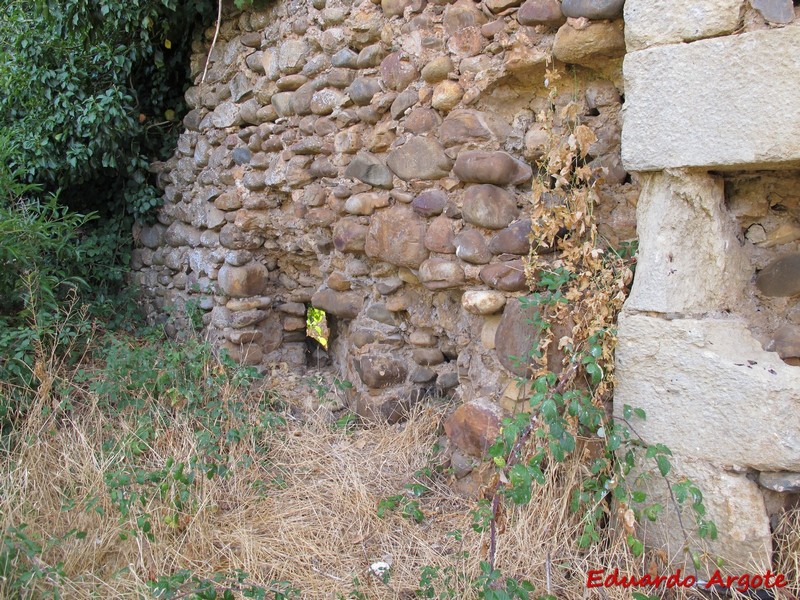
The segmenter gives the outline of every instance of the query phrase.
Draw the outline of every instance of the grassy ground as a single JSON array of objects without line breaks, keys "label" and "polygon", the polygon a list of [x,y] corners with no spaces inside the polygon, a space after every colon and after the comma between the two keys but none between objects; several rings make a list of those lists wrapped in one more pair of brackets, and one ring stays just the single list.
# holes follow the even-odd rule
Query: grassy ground
[{"label": "grassy ground", "polygon": [[[266,598],[485,598],[481,561],[485,558],[489,534],[473,531],[471,514],[478,506],[477,499],[458,496],[438,448],[448,401],[431,400],[404,423],[388,427],[357,427],[345,412],[332,412],[340,403],[335,386],[311,381],[279,369],[257,381],[252,374],[220,365],[199,341],[175,343],[116,335],[104,339],[74,367],[63,366],[54,353],[40,352],[34,386],[27,390],[4,384],[0,393],[27,403],[29,408],[17,411],[0,460],[0,598],[69,598],[214,597],[228,590],[266,591]],[[498,539],[497,564],[505,577],[529,580],[537,589],[532,598],[549,593],[558,598],[628,598],[628,589],[586,590],[587,570],[617,566],[631,573],[646,573],[650,564],[632,559],[621,537],[609,527],[602,542],[583,552],[575,544],[581,526],[569,510],[569,493],[586,467],[575,460],[552,467],[529,505],[509,511]],[[798,515],[782,531],[789,551],[784,569],[797,568]],[[378,576],[370,568],[377,561],[391,565],[388,575]]]}]

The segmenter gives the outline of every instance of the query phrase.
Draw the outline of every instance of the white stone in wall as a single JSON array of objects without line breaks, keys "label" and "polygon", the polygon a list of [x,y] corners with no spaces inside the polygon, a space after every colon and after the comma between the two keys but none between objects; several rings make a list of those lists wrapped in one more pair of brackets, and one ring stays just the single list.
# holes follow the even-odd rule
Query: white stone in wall
[{"label": "white stone in wall", "polygon": [[642,188],[637,207],[637,229],[640,240],[636,277],[625,309],[672,314],[694,315],[731,309],[738,305],[754,272],[754,267],[747,258],[736,235],[737,225],[725,207],[722,179],[706,174],[678,170],[641,175]]},{"label": "white stone in wall", "polygon": [[730,34],[740,26],[744,4],[744,0],[627,0],[624,7],[625,35],[628,52],[639,50],[652,46],[690,41]]},{"label": "white stone in wall", "polygon": [[647,443],[665,443],[674,452],[719,465],[744,467],[759,470],[800,472],[800,370],[783,362],[776,353],[764,351],[742,320],[734,318],[702,319],[669,319],[647,315],[623,313],[620,317],[616,354],[614,411],[620,417],[625,404],[645,410],[647,417],[645,421],[635,420],[635,428]]},{"label": "white stone in wall", "polygon": [[624,63],[626,104],[622,137],[622,159],[628,171],[650,171],[676,167],[707,167],[764,168],[785,164],[800,164],[800,67],[800,27],[787,27],[677,45],[656,47],[627,54]]}]

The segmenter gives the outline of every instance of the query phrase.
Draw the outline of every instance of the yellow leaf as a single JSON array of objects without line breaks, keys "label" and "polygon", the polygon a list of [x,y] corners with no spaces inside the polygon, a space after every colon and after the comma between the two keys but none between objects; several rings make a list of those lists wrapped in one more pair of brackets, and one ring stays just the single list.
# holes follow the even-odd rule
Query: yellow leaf
[{"label": "yellow leaf", "polygon": [[164,45],[167,49],[171,49],[172,44],[171,41],[172,40],[166,39],[165,38]]}]

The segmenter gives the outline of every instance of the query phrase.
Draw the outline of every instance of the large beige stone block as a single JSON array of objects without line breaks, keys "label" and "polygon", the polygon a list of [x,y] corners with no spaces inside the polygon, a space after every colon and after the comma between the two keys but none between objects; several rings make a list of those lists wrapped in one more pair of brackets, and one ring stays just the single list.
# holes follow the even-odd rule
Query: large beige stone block
[{"label": "large beige stone block", "polygon": [[620,417],[625,404],[646,410],[647,418],[634,424],[637,431],[647,443],[664,443],[677,453],[720,465],[733,465],[764,471],[800,471],[800,370],[783,362],[776,353],[764,351],[743,322],[737,319],[667,319],[639,314],[622,314],[619,320],[614,399],[615,413]]},{"label": "large beige stone block", "polygon": [[800,28],[766,30],[684,44],[656,47],[627,54],[624,61],[626,104],[622,137],[622,157],[625,168],[630,171],[651,171],[675,167],[762,168],[800,163],[800,120],[797,105],[800,89]]},{"label": "large beige stone block", "polygon": [[[687,476],[700,489],[707,512],[705,518],[714,522],[718,531],[717,540],[702,539],[697,535],[696,515],[691,506],[691,498],[680,505],[675,502],[669,492],[667,481],[660,475],[653,461],[640,456],[639,463],[651,475],[639,479],[634,488],[646,492],[647,498],[643,506],[658,503],[665,507],[654,523],[644,519],[638,527],[639,533],[647,546],[667,551],[671,564],[661,573],[669,574],[680,568],[684,575],[694,575],[700,580],[707,580],[717,567],[715,558],[723,559],[722,576],[738,576],[743,573],[763,573],[770,567],[772,547],[770,527],[763,497],[758,485],[742,473],[726,472],[718,466],[679,455],[671,457],[672,471],[667,475],[670,485]],[[701,568],[695,571],[690,552],[706,558]],[[628,478],[628,484],[633,483],[633,478]]]},{"label": "large beige stone block", "polygon": [[736,236],[736,223],[725,207],[723,179],[706,174],[683,171],[669,171],[642,175],[642,187],[637,208],[637,228],[640,239],[638,263],[632,292],[626,304],[628,309],[666,313],[695,314],[727,310],[738,304],[754,270]]},{"label": "large beige stone block", "polygon": [[627,0],[624,7],[625,37],[628,52],[658,45],[679,43],[730,34],[740,26],[744,0]]}]

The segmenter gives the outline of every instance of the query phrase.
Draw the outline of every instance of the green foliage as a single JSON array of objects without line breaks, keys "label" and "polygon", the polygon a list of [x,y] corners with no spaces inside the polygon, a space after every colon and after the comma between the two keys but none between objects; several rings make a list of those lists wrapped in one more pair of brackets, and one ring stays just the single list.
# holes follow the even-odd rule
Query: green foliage
[{"label": "green foliage", "polygon": [[138,218],[158,204],[159,194],[149,180],[147,169],[150,159],[171,150],[185,106],[182,98],[187,82],[191,37],[196,24],[211,22],[215,13],[211,0],[150,0],[122,3],[106,0],[2,0],[3,17],[0,32],[0,128],[8,128],[19,143],[10,159],[13,167],[20,170],[26,181],[38,183],[53,191],[62,188],[64,200],[82,210],[111,208],[118,211],[125,206]]},{"label": "green foliage", "polygon": [[486,600],[529,600],[532,594],[535,590],[534,586],[526,580],[520,581],[514,578],[507,578],[503,579],[501,571],[492,567],[489,562],[484,561],[480,563],[481,575],[472,583],[478,592],[478,598]]},{"label": "green foliage", "polygon": [[[525,413],[504,420],[501,433],[488,452],[497,468],[503,470],[505,483],[499,492],[516,504],[526,504],[531,500],[533,483],[545,484],[544,465],[547,458],[561,464],[576,450],[576,436],[600,439],[604,442],[603,454],[590,464],[590,473],[573,492],[570,509],[582,515],[583,529],[577,540],[578,547],[586,548],[600,541],[600,533],[609,510],[608,503],[613,497],[624,513],[628,507],[645,503],[648,495],[627,479],[639,459],[652,460],[659,475],[667,481],[672,469],[670,448],[662,444],[645,445],[628,425],[631,418],[645,419],[647,414],[641,409],[625,405],[621,422],[608,419],[604,410],[593,401],[594,389],[603,384],[607,376],[603,366],[607,353],[604,348],[613,337],[611,330],[601,328],[589,336],[583,349],[572,353],[569,366],[559,376],[550,371],[541,372],[532,382],[530,401],[533,418]],[[717,533],[714,523],[706,519],[702,493],[691,481],[684,479],[671,485],[671,493],[676,505],[681,506],[689,501],[696,518],[697,531],[700,537],[714,539]],[[527,307],[536,309],[537,316],[532,319],[535,327],[551,307],[563,301],[559,293],[562,285],[571,279],[566,273],[547,272],[541,276],[536,288],[548,290],[526,299]],[[658,502],[630,511],[634,520],[639,521],[644,518],[654,522],[665,508]],[[564,391],[564,384],[570,372],[580,369],[585,373],[584,387]],[[632,522],[626,521],[628,545],[635,556],[641,555],[645,548],[633,531]],[[537,443],[535,452],[520,460],[520,440],[531,433]],[[539,323],[539,331],[548,330],[548,325]]]},{"label": "green foliage", "polygon": [[[119,512],[121,524],[126,525],[122,537],[142,535],[152,541],[154,506],[168,527],[177,528],[195,511],[198,486],[202,478],[227,477],[235,466],[246,467],[263,459],[269,446],[269,439],[276,428],[286,424],[276,410],[276,399],[267,393],[261,396],[258,403],[246,402],[240,391],[254,380],[256,373],[252,368],[237,366],[224,355],[217,367],[209,344],[193,338],[179,343],[166,340],[154,331],[136,342],[126,336],[109,335],[101,347],[105,368],[99,373],[78,372],[77,381],[85,383],[98,399],[101,408],[116,416],[124,416],[130,423],[130,433],[123,433],[116,429],[107,431],[103,449],[109,458],[109,467],[105,472],[105,483],[112,502]],[[187,456],[169,456],[152,464],[151,445],[181,420],[186,420],[195,437],[194,450]],[[238,464],[231,464],[231,449],[243,445],[247,450]]]},{"label": "green foliage", "polygon": [[237,597],[251,598],[257,600],[289,600],[295,598],[300,598],[300,591],[292,586],[289,582],[281,581],[272,582],[266,586],[252,584],[247,581],[248,574],[238,569],[232,574],[220,573],[208,578],[200,577],[186,569],[182,569],[173,574],[160,577],[155,582],[149,582],[148,587],[155,598],[167,600],[181,598],[189,598],[193,600],[233,600]]},{"label": "green foliage", "polygon": [[[467,579],[464,574],[458,571],[454,565],[449,565],[443,568],[437,567],[430,565],[426,565],[421,569],[418,589],[415,591],[415,595],[420,598],[427,598],[441,600],[446,600],[459,598],[460,594],[459,590],[467,587],[468,583]],[[464,558],[468,557],[467,553]]]},{"label": "green foliage", "polygon": [[53,598],[61,598],[60,583],[65,576],[63,563],[48,565],[41,557],[51,548],[60,545],[72,538],[79,539],[85,538],[86,532],[73,529],[58,537],[50,537],[42,542],[39,537],[29,533],[27,524],[7,528],[0,538],[0,581],[5,582],[4,590],[16,592],[17,597],[27,597],[32,589],[47,589]]},{"label": "green foliage", "polygon": [[327,324],[326,313],[322,310],[310,306],[307,311],[306,327],[307,335],[316,340],[326,349],[328,345],[327,332]]},{"label": "green foliage", "polygon": [[31,387],[36,382],[36,359],[42,359],[42,348],[48,348],[60,363],[68,363],[80,356],[93,327],[86,317],[86,309],[82,304],[82,295],[93,281],[93,271],[102,269],[107,257],[95,240],[85,235],[85,228],[96,215],[71,212],[59,204],[55,194],[37,195],[41,193],[40,186],[24,183],[21,179],[19,169],[13,167],[10,159],[18,145],[7,132],[0,130],[0,379],[15,385],[0,397],[0,428],[4,437],[12,431],[15,420],[24,417],[32,398]]},{"label": "green foliage", "polygon": [[0,305],[5,316],[15,315],[19,318],[29,318],[33,307],[51,312],[57,311],[61,299],[69,287],[85,289],[88,285],[85,279],[75,273],[75,267],[83,260],[83,248],[79,238],[79,231],[94,215],[84,215],[70,212],[66,207],[59,205],[55,195],[50,195],[45,201],[18,199],[12,203],[0,206]]},{"label": "green foliage", "polygon": [[234,0],[234,5],[239,9],[243,10],[255,7],[255,8],[259,9],[264,7],[268,4],[268,0]]},{"label": "green foliage", "polygon": [[402,517],[420,523],[424,521],[425,516],[420,507],[418,500],[409,498],[406,494],[398,494],[386,497],[380,500],[377,509],[377,517],[384,518],[388,512],[392,512],[399,511]]},{"label": "green foliage", "polygon": [[[12,423],[14,430],[25,431],[25,417],[81,418],[87,409],[104,414],[97,460],[102,463],[105,487],[76,495],[63,489],[63,509],[103,515],[109,505],[119,518],[121,539],[136,537],[153,544],[160,535],[182,532],[203,505],[204,479],[226,479],[235,472],[257,463],[259,471],[270,469],[267,451],[285,423],[279,411],[280,403],[273,393],[247,391],[257,376],[252,368],[236,366],[228,356],[215,357],[209,344],[193,337],[178,343],[166,339],[158,330],[152,329],[135,338],[123,332],[108,333],[99,338],[90,366],[74,373],[70,386],[53,385],[47,393],[48,401],[29,406],[27,415],[17,409]],[[48,555],[63,553],[67,541],[86,537],[86,532],[72,530],[60,536],[34,536],[24,523],[11,525],[0,533],[0,591],[24,597],[62,597],[66,576],[62,564],[48,562]],[[178,570],[148,584],[151,592],[158,598],[228,599],[233,597],[286,599],[299,597],[299,592],[285,581],[259,585],[248,582],[243,572],[221,573],[206,578],[187,570]],[[36,321],[30,329],[39,340],[36,350],[37,365],[59,344],[37,329]],[[162,446],[173,430],[188,430],[194,438],[188,448]],[[56,318],[45,326],[66,331],[70,330]],[[38,365],[35,374],[41,383],[51,377]],[[96,400],[91,406],[84,405],[85,396]],[[29,443],[27,439],[17,439],[17,445]],[[41,414],[32,413],[34,406]]]}]

